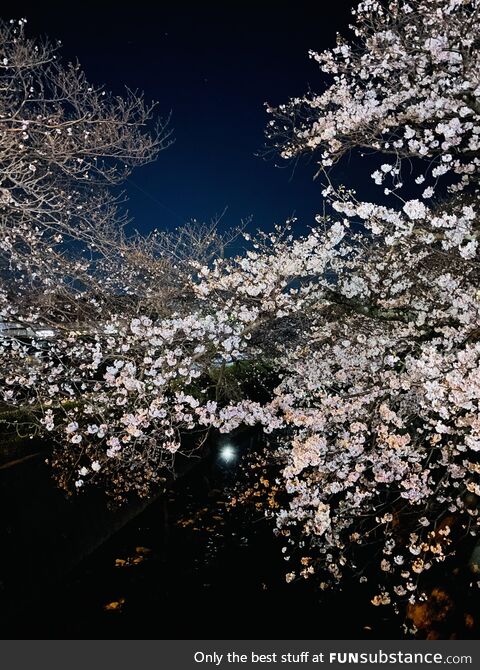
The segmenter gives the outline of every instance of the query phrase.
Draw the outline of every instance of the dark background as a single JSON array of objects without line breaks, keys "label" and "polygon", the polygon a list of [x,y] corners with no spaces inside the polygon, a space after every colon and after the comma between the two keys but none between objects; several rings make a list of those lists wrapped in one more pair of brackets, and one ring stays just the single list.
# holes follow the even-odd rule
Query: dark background
[{"label": "dark background", "polygon": [[63,55],[68,59],[78,58],[92,83],[104,84],[115,93],[121,93],[123,86],[143,90],[148,99],[158,100],[160,113],[166,117],[171,111],[175,142],[155,163],[137,170],[126,184],[130,212],[138,229],[145,232],[155,227],[173,228],[191,219],[207,221],[227,209],[221,224],[225,227],[237,225],[242,218],[254,217],[250,229],[269,229],[294,214],[299,218],[298,230],[304,230],[322,208],[320,181],[313,181],[316,165],[303,160],[299,165],[259,157],[264,145],[264,129],[268,120],[264,102],[276,105],[311,89],[320,91],[325,80],[317,65],[308,56],[308,49],[320,50],[334,45],[336,32],[346,32],[354,0],[312,1],[158,3],[141,1],[121,4],[106,2],[41,2],[16,0],[2,3],[2,18],[27,18],[29,35],[45,35],[63,42]]}]

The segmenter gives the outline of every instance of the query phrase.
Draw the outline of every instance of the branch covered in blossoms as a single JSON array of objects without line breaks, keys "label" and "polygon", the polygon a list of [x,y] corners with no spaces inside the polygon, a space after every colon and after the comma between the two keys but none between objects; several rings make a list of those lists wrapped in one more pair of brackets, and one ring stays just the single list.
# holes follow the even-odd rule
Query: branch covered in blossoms
[{"label": "branch covered in blossoms", "polygon": [[0,23],[0,296],[3,303],[11,303],[21,291],[32,300],[70,290],[72,286],[96,288],[100,265],[104,278],[115,282],[111,275],[116,260],[125,245],[122,229],[127,220],[120,207],[121,199],[112,192],[111,187],[120,184],[135,167],[153,160],[171,142],[167,123],[155,119],[155,105],[146,104],[141,94],[127,90],[123,96],[113,95],[103,87],[90,84],[78,63],[66,63],[60,58],[59,45],[46,41],[30,39],[26,33],[26,20]]},{"label": "branch covered in blossoms", "polygon": [[[132,490],[146,496],[176,453],[186,451],[185,433],[195,436],[197,448],[210,428],[227,433],[242,425],[260,425],[269,436],[268,459],[283,502],[271,508],[279,534],[285,538],[286,550],[301,557],[287,579],[317,574],[323,589],[337,583],[347,574],[373,582],[373,603],[380,604],[423,598],[422,574],[453,555],[459,543],[477,534],[480,491],[480,363],[479,160],[479,0],[363,0],[355,10],[352,40],[339,37],[336,48],[313,56],[333,82],[320,95],[312,94],[273,109],[267,135],[285,159],[315,152],[324,180],[325,215],[317,217],[308,235],[296,236],[293,222],[271,234],[245,235],[246,253],[224,258],[223,243],[214,232],[198,258],[189,245],[200,229],[143,239],[113,236],[119,253],[112,255],[102,222],[88,218],[95,245],[80,254],[75,247],[60,255],[72,272],[63,276],[59,295],[50,280],[60,274],[59,250],[50,244],[47,262],[23,253],[45,230],[34,218],[22,217],[15,245],[6,226],[0,238],[10,284],[25,298],[9,301],[5,287],[2,317],[36,325],[61,324],[47,344],[39,337],[4,336],[0,342],[4,376],[0,383],[4,403],[29,406],[46,433],[56,440],[55,462],[63,485],[80,489],[99,481],[119,497]],[[363,159],[379,189],[378,198],[361,199],[354,190],[334,184],[335,164],[349,151],[367,152]],[[227,370],[242,363],[274,370],[276,380],[266,401],[240,387],[241,397],[226,392]],[[33,288],[38,286],[48,298],[39,309]],[[77,216],[65,223],[71,231]],[[77,239],[86,242],[85,227]]]},{"label": "branch covered in blossoms", "polygon": [[[336,269],[334,288],[317,287],[330,308],[321,310],[310,320],[307,344],[288,348],[281,363],[286,372],[276,394],[290,428],[277,451],[290,504],[276,516],[279,529],[293,546],[307,546],[312,556],[297,573],[307,577],[316,568],[324,588],[347,572],[366,580],[368,570],[361,564],[362,548],[374,542],[380,547],[379,571],[372,576],[381,587],[373,602],[378,605],[421,596],[419,576],[453,553],[460,538],[478,533],[480,394],[479,190],[480,83],[479,76],[479,3],[475,0],[365,0],[354,10],[353,40],[339,37],[335,49],[310,55],[333,80],[323,93],[297,98],[273,110],[266,135],[285,159],[316,152],[326,182],[323,193],[333,212],[352,233]],[[375,153],[383,155],[371,178],[383,190],[379,203],[361,201],[353,190],[333,185],[334,165],[354,149],[372,166]]]}]

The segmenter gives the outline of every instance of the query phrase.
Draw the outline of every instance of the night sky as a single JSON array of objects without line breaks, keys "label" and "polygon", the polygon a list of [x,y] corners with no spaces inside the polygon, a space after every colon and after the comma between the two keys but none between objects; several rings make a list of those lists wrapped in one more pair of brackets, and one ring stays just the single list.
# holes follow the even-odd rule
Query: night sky
[{"label": "night sky", "polygon": [[294,214],[300,218],[299,229],[312,223],[314,214],[321,211],[321,183],[313,180],[315,165],[305,161],[295,167],[282,161],[259,157],[265,144],[264,129],[268,120],[263,103],[279,104],[310,89],[321,90],[324,80],[317,66],[308,56],[308,49],[321,50],[334,44],[336,32],[346,32],[354,0],[336,0],[332,2],[299,0],[251,2],[156,3],[141,1],[122,4],[103,2],[16,2],[2,3],[2,18],[27,18],[29,35],[44,34],[62,41],[64,57],[78,59],[92,82],[105,85],[115,93],[121,93],[123,86],[144,90],[147,99],[158,100],[160,113],[166,116],[171,111],[175,143],[153,164],[137,169],[126,184],[130,212],[138,229],[145,232],[154,227],[173,228],[193,218],[207,221],[227,208],[221,226],[236,226],[242,218],[253,216],[252,228],[269,229]]}]

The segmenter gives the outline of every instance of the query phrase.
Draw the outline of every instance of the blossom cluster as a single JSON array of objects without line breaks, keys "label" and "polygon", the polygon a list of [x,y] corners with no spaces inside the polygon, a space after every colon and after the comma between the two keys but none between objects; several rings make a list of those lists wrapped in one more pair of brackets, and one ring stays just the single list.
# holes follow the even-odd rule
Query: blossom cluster
[{"label": "blossom cluster", "polygon": [[[322,94],[297,98],[273,110],[267,134],[286,159],[314,151],[320,153],[320,171],[325,177],[324,197],[350,230],[351,249],[336,266],[335,289],[319,289],[326,301],[309,322],[309,334],[298,347],[290,347],[282,359],[284,377],[275,394],[290,430],[275,454],[284,464],[282,475],[291,502],[277,516],[278,527],[292,546],[315,546],[323,587],[340,580],[346,572],[367,579],[361,548],[376,543],[381,547],[378,569],[371,572],[380,589],[372,602],[383,604],[422,597],[419,576],[453,553],[459,540],[478,532],[480,386],[479,189],[480,92],[478,43],[479,3],[475,0],[396,0],[389,2],[367,0],[356,7],[353,41],[339,37],[336,48],[312,56],[334,81]],[[353,190],[334,186],[328,169],[354,148],[382,156],[371,178],[383,191],[378,203],[361,201]]]},{"label": "blossom cluster", "polygon": [[[290,552],[309,550],[308,566],[289,568],[288,581],[316,573],[324,589],[350,573],[375,584],[374,605],[423,598],[421,575],[453,554],[459,541],[478,533],[480,486],[480,352],[479,159],[480,109],[478,0],[364,0],[356,8],[353,42],[340,38],[335,49],[313,56],[334,82],[321,94],[295,99],[275,110],[268,132],[285,158],[319,150],[322,171],[355,148],[382,154],[372,180],[381,190],[378,202],[362,201],[353,190],[334,185],[328,173],[323,194],[329,208],[304,237],[293,234],[294,223],[246,240],[246,253],[209,262],[193,258],[181,263],[141,239],[122,240],[117,261],[97,244],[94,257],[75,256],[69,268],[74,278],[59,296],[50,278],[57,275],[58,254],[51,252],[50,263],[15,266],[19,247],[3,234],[0,245],[11,261],[10,285],[41,285],[50,301],[39,304],[24,290],[16,299],[6,287],[0,293],[1,321],[25,324],[35,332],[53,326],[54,338],[1,336],[0,357],[4,371],[0,388],[5,404],[30,407],[57,446],[54,459],[62,484],[80,489],[99,481],[118,497],[132,491],[146,496],[178,452],[187,452],[185,434],[193,435],[198,448],[207,430],[231,431],[242,425],[260,425],[270,437],[269,456],[276,469],[275,487],[284,493],[282,504],[269,510]],[[241,397],[227,394],[228,367],[260,361],[271,366],[277,379],[267,401],[241,389]],[[41,231],[24,222],[20,236],[44,253]],[[373,544],[375,562],[365,567],[365,549]]]}]

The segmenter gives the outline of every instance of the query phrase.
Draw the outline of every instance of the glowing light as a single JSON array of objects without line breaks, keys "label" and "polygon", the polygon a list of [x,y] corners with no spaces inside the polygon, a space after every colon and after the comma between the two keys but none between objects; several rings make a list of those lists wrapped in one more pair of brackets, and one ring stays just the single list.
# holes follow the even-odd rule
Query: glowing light
[{"label": "glowing light", "polygon": [[221,459],[226,463],[230,463],[235,460],[236,460],[237,454],[235,447],[232,444],[228,443],[221,447],[219,455]]}]

